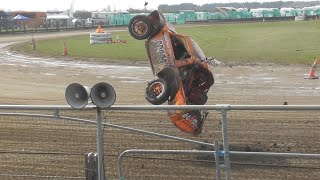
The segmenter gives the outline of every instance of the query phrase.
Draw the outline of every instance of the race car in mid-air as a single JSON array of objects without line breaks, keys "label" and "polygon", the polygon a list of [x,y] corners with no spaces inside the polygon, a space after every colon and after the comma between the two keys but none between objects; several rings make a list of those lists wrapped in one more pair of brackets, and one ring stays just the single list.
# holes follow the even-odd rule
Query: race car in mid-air
[{"label": "race car in mid-air", "polygon": [[[153,73],[155,78],[147,84],[145,95],[147,101],[155,105],[159,105],[168,101],[168,105],[204,105],[208,99],[207,94],[209,89],[214,83],[214,78],[209,66],[213,60],[209,60],[204,54],[200,47],[191,37],[178,34],[170,22],[166,21],[161,12],[156,10],[148,15],[138,15],[132,18],[128,27],[130,33],[132,37],[138,40],[146,40],[145,46]],[[208,113],[204,110],[169,110],[168,114],[171,120],[181,131],[197,135],[201,133],[203,123],[206,118]]]}]

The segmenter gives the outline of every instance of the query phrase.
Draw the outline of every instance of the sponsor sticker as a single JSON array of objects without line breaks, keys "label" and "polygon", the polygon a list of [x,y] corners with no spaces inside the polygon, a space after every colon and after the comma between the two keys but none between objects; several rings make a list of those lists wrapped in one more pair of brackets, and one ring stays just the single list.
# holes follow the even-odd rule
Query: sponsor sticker
[{"label": "sponsor sticker", "polygon": [[166,63],[167,61],[167,60],[164,47],[163,42],[162,40],[155,40],[157,41],[153,41],[152,40],[151,45],[153,49],[153,56],[155,61],[156,59],[156,62],[161,63],[159,64]]}]

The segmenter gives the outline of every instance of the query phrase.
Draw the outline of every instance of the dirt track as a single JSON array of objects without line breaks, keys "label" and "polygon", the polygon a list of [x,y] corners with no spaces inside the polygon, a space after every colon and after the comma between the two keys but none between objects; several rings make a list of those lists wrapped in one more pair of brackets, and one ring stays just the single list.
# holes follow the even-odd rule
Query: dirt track
[{"label": "dirt track", "polygon": [[[0,104],[65,104],[64,91],[68,84],[75,82],[91,86],[98,82],[107,82],[114,86],[117,93],[116,104],[148,104],[144,98],[144,91],[145,83],[152,78],[151,70],[148,65],[129,66],[117,65],[108,65],[98,62],[75,61],[67,58],[55,59],[34,58],[10,52],[2,44],[0,50]],[[290,105],[319,105],[320,99],[320,80],[308,80],[304,79],[308,72],[310,67],[304,66],[286,66],[261,64],[252,66],[226,66],[214,67],[215,84],[209,92],[208,104],[282,105],[285,101]],[[320,112],[275,112],[236,111],[228,113],[229,123],[229,136],[230,150],[284,152],[296,152],[319,153],[320,123]],[[71,124],[65,123],[67,131],[55,122],[49,124],[37,122],[38,126],[24,122],[19,123],[10,119],[2,118],[0,127],[1,137],[0,151],[8,151],[17,150],[19,146],[29,147],[28,142],[40,141],[49,143],[48,146],[38,144],[36,148],[51,152],[63,149],[69,152],[84,153],[94,149],[94,128],[85,129],[75,127]],[[299,166],[301,168],[260,167],[247,165],[232,165],[232,173],[233,179],[318,179],[320,175],[320,160],[301,161],[296,159],[266,158],[246,158],[233,158],[232,161],[254,163],[258,162],[270,164]],[[120,113],[112,112],[106,120],[111,123],[138,128],[204,141],[212,142],[213,138],[221,139],[221,134],[219,126],[220,116],[218,112],[211,112],[200,137],[191,137],[178,131],[169,121],[165,113],[153,112],[130,112]],[[172,167],[173,162],[165,162],[164,166],[170,166],[170,171],[160,163],[151,163],[147,165],[141,160],[131,173],[129,170],[125,172],[133,179],[181,179],[176,175],[185,173],[185,179],[205,179],[214,176],[214,170],[209,168],[214,164],[207,165],[194,163],[190,163],[185,167],[188,172],[178,167],[182,164]],[[107,141],[112,141],[112,145],[107,144],[107,153],[115,155],[126,149],[137,148],[172,149],[195,148],[202,149],[197,146],[190,146],[141,135],[111,129],[106,132]],[[114,173],[115,163],[107,166],[108,175],[116,178]],[[88,147],[81,142],[84,137],[83,133],[87,134],[92,146]],[[64,168],[71,167],[75,163],[80,163],[78,157]],[[10,173],[7,168],[2,165],[0,169],[1,173]],[[82,172],[67,173],[71,176],[83,176]],[[56,145],[48,134],[53,133],[53,137],[60,143]],[[29,172],[32,170],[21,168],[21,172]],[[37,138],[45,134],[48,139]],[[161,170],[166,170],[167,177],[162,174]],[[8,162],[7,157],[2,156],[2,160]],[[37,134],[30,135],[36,129]],[[56,128],[50,130],[49,125]],[[64,173],[56,170],[59,175]],[[83,145],[78,148],[77,143]],[[71,140],[73,146],[69,146]],[[302,167],[313,167],[308,169]],[[63,137],[73,136],[68,138]]]}]

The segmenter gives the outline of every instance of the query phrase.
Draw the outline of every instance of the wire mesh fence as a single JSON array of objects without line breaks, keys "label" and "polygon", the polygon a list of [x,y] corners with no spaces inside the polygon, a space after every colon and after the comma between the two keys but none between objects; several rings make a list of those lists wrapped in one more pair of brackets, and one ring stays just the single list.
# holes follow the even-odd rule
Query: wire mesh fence
[{"label": "wire mesh fence", "polygon": [[50,118],[15,116],[6,116],[2,115],[0,118],[1,129],[0,134],[1,143],[0,144],[0,162],[0,179],[8,179],[8,177],[19,178],[23,179],[28,177],[38,179],[53,177],[51,178],[71,179],[84,177],[84,161],[83,157],[86,152],[96,151],[96,126],[81,123],[62,120],[58,120]]},{"label": "wire mesh fence", "polygon": [[[130,154],[124,158],[123,166],[124,172],[124,179],[191,179],[216,179],[215,170],[215,165],[213,159],[213,154],[209,156],[191,155],[177,154]],[[208,159],[205,161],[201,159]]]},{"label": "wire mesh fence", "polygon": [[[97,137],[96,116],[94,111],[59,111],[59,118],[54,118],[53,111],[23,111],[23,113],[40,113],[53,115],[51,117],[25,116],[21,115],[17,116],[0,114],[0,179],[85,179],[85,154],[92,152],[97,152]],[[215,151],[212,146],[183,142],[130,130],[125,130],[109,126],[111,124],[174,136],[207,143],[213,143],[214,139],[218,139],[222,151],[221,116],[220,111],[210,111],[209,115],[203,128],[203,133],[197,137],[182,133],[170,122],[165,111],[128,111],[108,110],[103,112],[104,135],[103,133],[105,174],[108,179],[119,179],[117,165],[119,155],[128,149],[175,150],[192,150]],[[228,134],[230,151],[257,152],[315,153],[320,149],[318,141],[320,137],[320,112],[316,111],[228,111]],[[178,154],[140,154],[127,154],[123,160],[123,171],[125,179],[216,179],[214,154],[205,156]],[[313,179],[320,176],[320,159],[312,159],[251,156],[236,156],[231,154],[231,177],[235,179],[282,179],[286,176],[290,179]],[[61,118],[66,116],[84,119],[91,123],[83,121],[72,121]]]},{"label": "wire mesh fence", "polygon": [[[320,137],[319,131],[320,125],[320,113],[313,111],[230,111],[228,114],[228,134],[230,151],[257,152],[318,153],[319,145],[316,139]],[[199,179],[203,178],[210,179],[216,179],[214,156],[201,156],[171,155],[143,154],[125,156],[123,166],[125,179]],[[308,179],[305,177],[318,177],[320,174],[320,159],[307,159],[282,157],[244,156],[236,156],[231,153],[231,177],[237,179],[282,179],[285,177],[290,177],[290,179]],[[159,112],[150,111],[146,113],[133,112],[131,115],[142,121],[146,125],[139,128],[151,130],[162,133],[186,137],[200,141],[212,143],[214,139],[218,139],[220,144],[222,144],[221,123],[220,112],[214,111],[210,111],[201,135],[197,137],[191,137],[176,130],[169,121],[161,119],[166,115]],[[130,147],[136,149],[183,149],[206,150],[213,150],[213,147],[199,145],[189,144],[167,140],[162,138],[158,139],[149,135],[129,133],[127,142],[135,142],[135,146]],[[125,122],[115,121],[113,123],[123,124],[134,127],[134,122],[138,123],[137,119],[124,119]],[[123,149],[119,149],[119,151],[131,148],[127,146]],[[146,120],[152,116],[152,122]],[[147,119],[142,117],[149,113]],[[121,136],[126,140],[127,136]],[[177,172],[173,175],[170,173]]]}]

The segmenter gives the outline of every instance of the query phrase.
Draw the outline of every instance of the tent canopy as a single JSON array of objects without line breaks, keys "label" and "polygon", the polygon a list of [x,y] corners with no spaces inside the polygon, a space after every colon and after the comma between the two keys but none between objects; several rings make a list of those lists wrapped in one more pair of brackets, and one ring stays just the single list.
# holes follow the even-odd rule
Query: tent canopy
[{"label": "tent canopy", "polygon": [[17,15],[12,19],[17,20],[28,20],[29,18],[19,14]]}]

